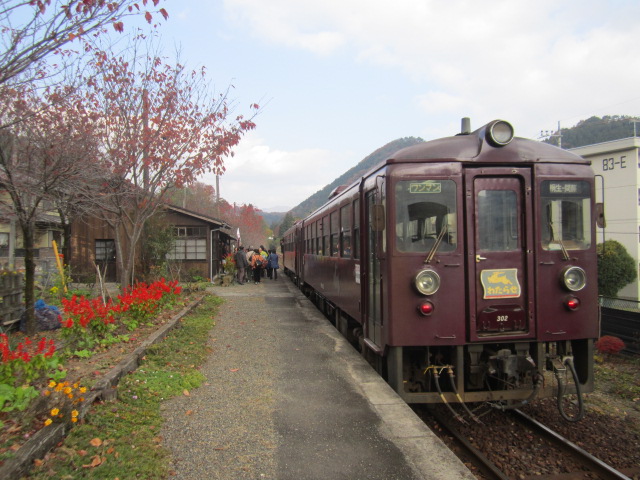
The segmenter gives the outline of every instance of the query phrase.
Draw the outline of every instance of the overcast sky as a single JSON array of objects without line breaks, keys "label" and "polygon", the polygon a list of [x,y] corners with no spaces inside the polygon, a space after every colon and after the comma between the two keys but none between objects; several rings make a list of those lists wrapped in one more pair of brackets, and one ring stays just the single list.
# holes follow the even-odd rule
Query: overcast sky
[{"label": "overcast sky", "polygon": [[[221,195],[229,202],[252,204],[264,210],[286,211],[307,198],[381,146],[400,137],[415,136],[428,140],[459,133],[461,117],[470,116],[473,130],[498,117],[513,123],[518,137],[539,138],[540,131],[572,126],[584,118],[611,114],[640,115],[640,0],[241,0],[169,0],[163,3],[171,18],[159,29],[167,48],[179,47],[189,67],[205,66],[218,91],[232,84],[237,113],[248,113],[251,102],[264,106],[256,120],[257,128],[243,139],[234,157],[226,160],[227,173],[220,177]],[[215,186],[214,177],[202,180]]]}]

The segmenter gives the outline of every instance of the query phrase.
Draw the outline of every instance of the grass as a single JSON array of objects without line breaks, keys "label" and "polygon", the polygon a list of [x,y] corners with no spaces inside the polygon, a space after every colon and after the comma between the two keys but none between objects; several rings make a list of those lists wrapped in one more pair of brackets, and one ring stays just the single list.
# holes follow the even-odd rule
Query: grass
[{"label": "grass", "polygon": [[38,461],[28,478],[43,479],[129,479],[133,478],[152,479],[163,479],[169,477],[170,453],[162,444],[160,433],[162,426],[161,405],[164,400],[187,392],[201,385],[204,378],[197,369],[204,361],[208,353],[208,333],[215,323],[213,317],[222,299],[208,295],[201,305],[183,319],[178,326],[161,342],[151,347],[139,368],[122,379],[118,387],[118,397],[116,401],[95,405],[79,425],[72,429],[62,446],[53,451],[42,461]]},{"label": "grass", "polygon": [[636,402],[640,399],[640,358],[632,357],[620,357],[612,361],[600,363],[596,362],[595,366],[596,378],[600,385],[606,392],[620,397],[624,399]]}]

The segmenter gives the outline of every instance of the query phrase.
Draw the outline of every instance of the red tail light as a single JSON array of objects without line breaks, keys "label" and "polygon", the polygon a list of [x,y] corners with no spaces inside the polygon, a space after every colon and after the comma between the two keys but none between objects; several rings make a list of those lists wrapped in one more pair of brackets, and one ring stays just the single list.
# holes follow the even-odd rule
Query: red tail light
[{"label": "red tail light", "polygon": [[432,313],[434,309],[434,305],[430,302],[429,301],[425,301],[419,305],[418,309],[423,315],[427,316],[431,314]]},{"label": "red tail light", "polygon": [[566,299],[565,304],[566,308],[571,311],[574,311],[578,309],[580,305],[580,302],[578,298],[574,297],[570,297]]}]

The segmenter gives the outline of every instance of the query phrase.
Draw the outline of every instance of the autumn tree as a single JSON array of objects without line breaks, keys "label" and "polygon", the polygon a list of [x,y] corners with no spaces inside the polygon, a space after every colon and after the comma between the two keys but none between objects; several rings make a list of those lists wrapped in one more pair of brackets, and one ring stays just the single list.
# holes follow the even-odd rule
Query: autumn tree
[{"label": "autumn tree", "polygon": [[232,205],[222,199],[220,203],[220,218],[235,228],[240,228],[242,245],[249,247],[251,246],[256,247],[260,245],[266,245],[268,237],[267,232],[267,225],[260,213],[252,204]]},{"label": "autumn tree", "polygon": [[218,214],[216,201],[216,195],[215,188],[211,185],[200,182],[195,182],[188,187],[174,188],[167,192],[166,201],[171,204],[178,206],[190,211],[216,218]]},{"label": "autumn tree", "polygon": [[[76,93],[60,87],[42,92],[35,91],[27,85],[21,85],[14,88],[0,90],[0,121],[9,126],[0,129],[0,178],[4,194],[0,200],[0,211],[3,218],[15,220],[21,230],[25,255],[25,303],[27,315],[27,331],[31,334],[37,331],[33,313],[35,276],[34,248],[37,222],[43,220],[48,212],[53,209],[60,192],[71,191],[78,193],[84,190],[87,197],[93,194],[85,189],[92,189],[95,184],[95,170],[87,169],[86,164],[97,159],[100,155],[95,140],[95,116],[88,110]],[[11,119],[21,119],[17,123]]]},{"label": "autumn tree", "polygon": [[[207,172],[223,173],[224,169],[224,157],[231,154],[245,132],[255,127],[252,119],[232,114],[233,105],[228,96],[228,90],[218,94],[213,93],[204,70],[190,72],[178,62],[170,63],[152,50],[151,43],[136,37],[126,55],[116,55],[111,52],[98,52],[92,64],[94,72],[87,78],[102,120],[101,148],[106,158],[106,164],[118,181],[110,185],[110,193],[122,192],[123,196],[113,195],[104,210],[104,220],[115,230],[116,256],[120,283],[124,288],[134,280],[135,249],[146,222],[163,202],[169,190],[190,185],[201,175]],[[257,111],[258,106],[254,104],[251,111]]]},{"label": "autumn tree", "polygon": [[[56,74],[65,68],[68,61],[64,48],[80,37],[89,38],[109,26],[121,33],[124,28],[123,19],[128,16],[142,14],[149,23],[153,22],[154,15],[158,14],[166,19],[168,15],[164,8],[158,8],[160,0],[124,0],[120,1],[90,0],[0,0],[0,41],[2,45],[0,52],[0,85],[8,84],[29,83],[47,76]],[[53,69],[42,67],[53,53],[58,56],[55,62],[49,60],[48,65],[58,67]]]}]

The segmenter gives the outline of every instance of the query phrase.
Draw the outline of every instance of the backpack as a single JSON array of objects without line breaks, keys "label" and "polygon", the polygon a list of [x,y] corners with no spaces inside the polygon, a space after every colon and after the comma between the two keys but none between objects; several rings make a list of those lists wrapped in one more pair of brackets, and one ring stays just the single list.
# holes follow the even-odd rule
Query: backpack
[{"label": "backpack", "polygon": [[264,266],[264,259],[261,255],[257,255],[256,262],[255,261],[256,267],[257,268],[263,268]]}]

